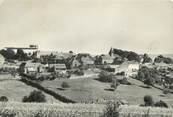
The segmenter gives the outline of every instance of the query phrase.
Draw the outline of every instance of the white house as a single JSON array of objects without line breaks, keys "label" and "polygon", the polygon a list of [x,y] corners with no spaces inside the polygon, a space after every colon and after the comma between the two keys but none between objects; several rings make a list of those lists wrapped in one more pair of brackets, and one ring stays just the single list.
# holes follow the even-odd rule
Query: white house
[{"label": "white house", "polygon": [[139,67],[140,69],[140,64],[139,63],[135,63],[133,64],[129,64],[126,72],[126,77],[135,77],[138,73]]}]

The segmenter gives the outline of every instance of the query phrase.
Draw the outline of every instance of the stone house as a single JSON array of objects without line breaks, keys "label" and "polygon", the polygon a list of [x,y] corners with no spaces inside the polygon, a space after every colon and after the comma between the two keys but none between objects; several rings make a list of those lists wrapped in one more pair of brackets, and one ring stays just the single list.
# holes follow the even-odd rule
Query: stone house
[{"label": "stone house", "polygon": [[68,64],[70,67],[70,68],[74,68],[84,66],[89,66],[94,65],[94,60],[91,56],[90,54],[84,53],[79,53],[81,54],[77,54],[77,55],[72,57],[69,61]]}]

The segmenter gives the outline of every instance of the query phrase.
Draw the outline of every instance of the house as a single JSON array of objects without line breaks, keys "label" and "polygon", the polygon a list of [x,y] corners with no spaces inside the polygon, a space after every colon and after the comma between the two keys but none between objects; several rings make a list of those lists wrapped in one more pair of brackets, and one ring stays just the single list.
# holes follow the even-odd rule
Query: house
[{"label": "house", "polygon": [[94,60],[90,55],[90,54],[85,53],[81,53],[79,54],[78,54],[74,56],[70,59],[68,63],[70,67],[70,68],[74,68],[82,66],[89,66],[94,65]]},{"label": "house", "polygon": [[138,73],[139,67],[140,69],[140,64],[138,62],[130,61],[126,61],[121,64],[119,65],[109,65],[110,67],[115,69],[115,74],[119,73],[124,72],[126,77],[131,77],[132,76],[133,77],[137,75]]},{"label": "house", "polygon": [[39,73],[44,72],[44,66],[42,64],[38,63],[34,63],[24,62],[23,64],[22,62],[19,68],[19,71],[22,73],[26,74],[31,73]]},{"label": "house", "polygon": [[4,64],[5,60],[4,56],[0,54],[0,65]]},{"label": "house", "polygon": [[133,64],[129,64],[125,75],[127,76],[125,77],[135,77],[138,73],[140,66],[140,64],[138,63],[131,63]]},{"label": "house", "polygon": [[101,64],[112,64],[114,61],[115,57],[108,55],[102,55],[100,56]]},{"label": "house", "polygon": [[49,64],[49,69],[52,69],[54,73],[55,72],[64,71],[67,69],[65,64]]}]

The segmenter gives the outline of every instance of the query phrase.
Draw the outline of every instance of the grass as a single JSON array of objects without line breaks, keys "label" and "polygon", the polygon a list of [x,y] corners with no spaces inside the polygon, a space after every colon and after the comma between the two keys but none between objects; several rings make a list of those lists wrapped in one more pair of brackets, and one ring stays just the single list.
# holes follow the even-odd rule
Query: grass
[{"label": "grass", "polygon": [[120,117],[171,117],[173,116],[173,112],[172,108],[166,109],[168,108],[159,108],[147,107],[131,106],[121,106],[119,110],[120,110],[119,113]]},{"label": "grass", "polygon": [[[5,96],[10,100],[8,101],[12,101],[21,102],[23,97],[27,95],[27,97],[30,93],[31,92],[34,90],[36,90],[36,89],[30,86],[28,86],[22,82],[18,80],[12,79],[14,78],[10,75],[0,75],[0,96]],[[55,99],[51,96],[44,93],[46,97],[47,101],[47,102],[52,103],[60,103],[59,101]]]},{"label": "grass", "polygon": [[55,104],[41,103],[0,103],[0,115],[3,114],[1,115],[9,114],[7,115],[12,114],[16,115],[16,117],[36,117],[36,115],[41,115],[38,117],[99,117],[103,114],[105,106],[105,105],[87,104],[65,104],[63,103],[59,104],[53,103]]},{"label": "grass", "polygon": [[[5,115],[14,115],[17,117],[36,117],[36,115],[41,115],[38,117],[102,117],[103,113],[104,114],[106,107],[105,105],[95,104],[65,104],[63,103],[59,104],[53,103],[55,104],[41,103],[17,103],[11,102],[13,103],[0,103],[0,116]],[[168,109],[164,108],[143,107],[135,106],[120,106],[119,110],[118,108],[117,110],[119,114],[119,117],[172,117],[173,115],[173,109],[171,108]],[[15,116],[10,116],[13,117]]]},{"label": "grass", "polygon": [[[116,100],[118,99],[125,100],[130,103],[128,104],[136,105],[143,104],[143,98],[145,95],[149,95],[153,96],[154,100],[157,101],[162,100],[168,103],[169,107],[173,105],[173,94],[170,94],[164,95],[162,91],[158,89],[151,87],[153,88],[146,88],[145,89],[146,85],[139,81],[131,78],[128,79],[129,82],[133,84],[134,85],[121,85],[114,91],[108,90],[110,89],[110,85],[109,83],[105,83],[95,80],[95,78],[81,78],[79,79],[69,79],[59,80],[57,79],[53,81],[45,81],[41,83],[41,85],[62,95],[77,102],[84,103],[93,103],[91,102],[99,103],[103,103],[107,100]],[[61,83],[64,82],[64,81],[68,83],[70,87],[68,89],[64,90],[60,90],[61,88]]]}]

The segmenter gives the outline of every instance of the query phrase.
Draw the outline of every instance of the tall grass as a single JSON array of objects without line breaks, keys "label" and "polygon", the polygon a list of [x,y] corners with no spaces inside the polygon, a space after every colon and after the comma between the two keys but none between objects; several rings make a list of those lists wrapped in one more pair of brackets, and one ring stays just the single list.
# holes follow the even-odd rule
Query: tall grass
[{"label": "tall grass", "polygon": [[[5,117],[100,117],[103,113],[104,105],[86,104],[57,104],[37,103],[0,103],[0,116]],[[5,116],[6,115],[8,116]]]},{"label": "tall grass", "polygon": [[120,110],[119,113],[119,117],[173,117],[173,109],[171,108],[168,109],[168,108],[148,107],[131,106],[121,106],[119,110]]},{"label": "tall grass", "polygon": [[[65,103],[60,104],[36,103],[16,103],[14,102],[6,103],[2,102],[4,103],[0,103],[0,117],[103,117],[106,107],[105,105],[93,104],[63,104]],[[173,117],[173,110],[172,108],[166,109],[168,108],[157,108],[149,107],[129,106],[120,106],[118,110],[119,112],[118,117]]]}]

